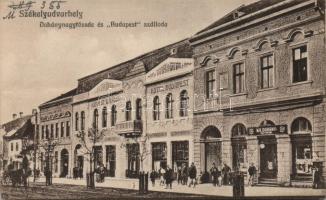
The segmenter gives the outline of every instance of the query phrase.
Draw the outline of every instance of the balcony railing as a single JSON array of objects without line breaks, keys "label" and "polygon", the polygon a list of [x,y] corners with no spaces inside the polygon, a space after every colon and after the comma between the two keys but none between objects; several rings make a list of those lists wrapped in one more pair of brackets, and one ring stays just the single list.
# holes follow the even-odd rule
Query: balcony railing
[{"label": "balcony railing", "polygon": [[116,132],[120,135],[124,135],[126,137],[133,137],[140,136],[142,132],[142,120],[135,120],[131,121],[128,121],[117,123],[115,127]]}]

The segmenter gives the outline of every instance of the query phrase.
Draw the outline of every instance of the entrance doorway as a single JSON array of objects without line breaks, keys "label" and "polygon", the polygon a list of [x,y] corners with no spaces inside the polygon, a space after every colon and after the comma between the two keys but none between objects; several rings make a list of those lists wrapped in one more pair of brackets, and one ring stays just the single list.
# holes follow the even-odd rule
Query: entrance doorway
[{"label": "entrance doorway", "polygon": [[205,172],[209,172],[213,165],[214,162],[216,166],[220,166],[222,165],[221,146],[222,146],[221,137],[220,131],[214,126],[210,126],[206,128],[205,128],[201,135],[201,150],[203,158],[201,162],[201,167]]},{"label": "entrance doorway", "polygon": [[126,177],[131,178],[137,178],[139,173],[140,167],[140,157],[139,159],[140,153],[139,144],[135,144],[137,143],[133,144],[127,144],[127,151],[128,163],[128,167],[126,171]]},{"label": "entrance doorway", "polygon": [[276,179],[277,177],[277,146],[275,136],[265,136],[260,138],[259,137],[260,157],[260,171],[261,169],[260,178],[263,179]]},{"label": "entrance doorway", "polygon": [[61,152],[61,172],[60,177],[66,177],[68,174],[68,169],[69,165],[68,167],[69,159],[69,154],[67,149],[63,149]]}]

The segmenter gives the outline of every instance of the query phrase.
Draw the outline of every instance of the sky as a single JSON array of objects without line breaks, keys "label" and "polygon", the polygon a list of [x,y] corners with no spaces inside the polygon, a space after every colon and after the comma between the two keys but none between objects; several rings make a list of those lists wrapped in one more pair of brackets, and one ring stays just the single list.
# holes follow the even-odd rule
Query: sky
[{"label": "sky", "polygon": [[[72,89],[77,87],[77,80],[83,77],[130,59],[147,52],[189,37],[243,4],[248,4],[257,0],[90,0],[63,0],[67,2],[60,3],[60,11],[70,10],[83,12],[83,19],[73,18],[26,18],[17,16],[13,19],[3,19],[10,11],[9,5],[21,2],[20,0],[0,0],[0,124],[10,121],[13,113],[23,112],[24,115],[31,114],[33,108],[37,108],[41,104]],[[141,23],[154,21],[167,23],[167,27],[146,28],[142,26],[135,28],[88,28],[64,29],[40,27],[40,22],[52,22],[61,23],[78,21],[108,24],[112,21],[119,22],[129,22],[140,21]],[[42,0],[33,0],[34,4],[29,9],[39,11],[42,4]],[[46,0],[47,6],[52,0]]]}]

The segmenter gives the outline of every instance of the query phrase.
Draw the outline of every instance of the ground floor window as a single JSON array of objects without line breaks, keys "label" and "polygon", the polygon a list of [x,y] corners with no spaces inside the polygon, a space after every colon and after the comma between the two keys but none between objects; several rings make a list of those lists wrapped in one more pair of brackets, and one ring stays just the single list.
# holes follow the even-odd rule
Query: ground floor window
[{"label": "ground floor window", "polygon": [[140,162],[139,155],[140,153],[139,144],[127,144],[127,150],[128,164],[128,168],[126,172],[126,176],[130,178],[134,178],[138,177],[138,175],[140,167]]},{"label": "ground floor window", "polygon": [[108,145],[110,146],[106,146],[106,161],[107,159],[106,167],[108,171],[108,176],[113,177],[115,177],[116,161],[116,146],[112,145]]},{"label": "ground floor window", "polygon": [[296,177],[299,176],[311,176],[312,174],[312,169],[313,165],[312,158],[312,141],[310,136],[295,136],[291,138],[292,140],[292,146],[293,166],[293,173]]},{"label": "ground floor window", "polygon": [[94,159],[95,167],[98,168],[102,163],[103,165],[103,153],[102,146],[94,146]]},{"label": "ground floor window", "polygon": [[186,166],[189,166],[189,142],[187,141],[179,141],[177,142],[172,142],[172,169],[176,169],[180,166],[181,168],[182,164],[186,164]]},{"label": "ground floor window", "polygon": [[158,142],[156,143],[152,143],[152,169],[155,169],[153,170],[158,171],[162,166],[162,168],[166,168],[167,162],[167,155],[166,157],[167,151],[167,147],[166,143],[162,142]]},{"label": "ground floor window", "polygon": [[245,140],[243,139],[239,139],[237,140],[232,140],[232,152],[233,158],[232,162],[233,170],[237,171],[238,170],[242,170],[240,169],[246,168],[247,158],[247,145]]}]

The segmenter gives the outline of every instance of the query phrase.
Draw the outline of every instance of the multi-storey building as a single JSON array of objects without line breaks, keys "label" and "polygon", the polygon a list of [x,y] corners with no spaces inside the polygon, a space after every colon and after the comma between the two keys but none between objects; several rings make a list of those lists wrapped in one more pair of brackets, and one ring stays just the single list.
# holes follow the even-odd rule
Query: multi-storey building
[{"label": "multi-storey building", "polygon": [[72,106],[71,104],[73,95],[76,93],[76,88],[51,100],[44,103],[39,106],[39,128],[36,140],[37,143],[36,168],[37,169],[44,173],[46,165],[50,165],[47,167],[52,167],[52,173],[54,177],[70,177],[72,176],[73,154],[71,134]]},{"label": "multi-storey building", "polygon": [[195,107],[193,124],[195,141],[194,148],[196,164],[201,171],[208,171],[214,162],[220,165],[224,162],[234,169],[246,172],[249,164],[253,163],[258,169],[259,181],[288,185],[311,180],[314,165],[323,170],[323,177],[326,177],[325,158],[325,126],[326,122],[325,85],[326,76],[325,65],[325,6],[322,1],[296,0],[263,0],[245,6],[241,6],[193,36],[190,41],[194,49],[194,57],[195,61],[194,78]]}]

